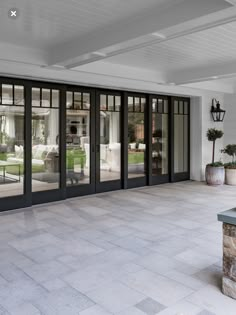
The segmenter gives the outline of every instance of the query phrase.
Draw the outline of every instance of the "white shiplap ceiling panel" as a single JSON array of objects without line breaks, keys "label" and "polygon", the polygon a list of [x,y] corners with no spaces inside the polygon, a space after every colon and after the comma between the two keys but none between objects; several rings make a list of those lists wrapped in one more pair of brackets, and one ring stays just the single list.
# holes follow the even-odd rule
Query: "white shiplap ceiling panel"
[{"label": "white shiplap ceiling panel", "polygon": [[[41,48],[65,42],[75,37],[77,38],[97,29],[118,21],[142,14],[142,12],[155,6],[156,7],[164,3],[174,1],[172,0],[101,0],[17,0],[11,0],[9,1],[0,1],[0,41],[4,41],[22,45],[36,46]],[[8,10],[11,8],[19,8],[19,16],[16,20],[8,19]]]},{"label": "white shiplap ceiling panel", "polygon": [[109,58],[110,62],[144,68],[153,70],[168,71],[174,71],[192,68],[200,66],[227,63],[236,60],[236,21],[228,24],[216,27],[181,37],[165,40],[161,42],[117,56]]}]

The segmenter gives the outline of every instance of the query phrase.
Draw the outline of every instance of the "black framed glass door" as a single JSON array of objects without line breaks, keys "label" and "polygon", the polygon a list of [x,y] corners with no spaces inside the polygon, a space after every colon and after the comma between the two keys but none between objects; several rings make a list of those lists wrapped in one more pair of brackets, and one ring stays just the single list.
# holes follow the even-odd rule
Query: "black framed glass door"
[{"label": "black framed glass door", "polygon": [[98,192],[121,189],[121,118],[121,95],[119,92],[105,91],[97,91],[96,104],[96,153],[96,192]]},{"label": "black framed glass door", "polygon": [[147,183],[147,116],[146,95],[134,94],[127,94],[127,133],[128,137],[127,166],[127,187],[129,188],[141,186],[145,186]]},{"label": "black framed glass door", "polygon": [[151,179],[150,181],[152,185],[158,184],[165,183],[169,182],[170,174],[169,170],[170,170],[169,156],[170,154],[170,143],[169,139],[170,131],[169,117],[170,112],[169,105],[169,98],[164,96],[152,95],[150,104],[151,110],[150,116],[149,137],[151,137],[150,145],[151,149],[150,156],[150,167]]},{"label": "black framed glass door", "polygon": [[75,196],[93,193],[95,192],[95,116],[95,102],[93,90],[77,88],[74,87],[66,90],[66,178],[67,196]]},{"label": "black framed glass door", "polygon": [[171,115],[171,121],[172,129],[171,136],[172,146],[171,161],[172,164],[171,169],[171,181],[173,182],[185,180],[189,180],[190,176],[190,99],[181,97],[172,97],[171,106],[172,106]]}]

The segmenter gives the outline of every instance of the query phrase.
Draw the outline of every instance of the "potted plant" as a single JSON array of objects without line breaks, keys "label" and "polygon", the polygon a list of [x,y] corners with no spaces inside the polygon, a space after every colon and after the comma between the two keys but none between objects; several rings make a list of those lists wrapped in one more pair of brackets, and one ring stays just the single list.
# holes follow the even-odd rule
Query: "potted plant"
[{"label": "potted plant", "polygon": [[224,166],[222,162],[218,161],[219,162],[215,162],[215,148],[216,140],[222,138],[223,134],[223,132],[214,128],[210,128],[207,132],[207,137],[208,141],[213,142],[212,155],[212,163],[208,164],[206,167],[205,175],[207,184],[210,185],[220,185],[224,184],[225,174]]},{"label": "potted plant", "polygon": [[221,151],[231,157],[232,157],[232,162],[228,163],[225,164],[225,180],[227,185],[236,185],[236,144],[229,144]]}]

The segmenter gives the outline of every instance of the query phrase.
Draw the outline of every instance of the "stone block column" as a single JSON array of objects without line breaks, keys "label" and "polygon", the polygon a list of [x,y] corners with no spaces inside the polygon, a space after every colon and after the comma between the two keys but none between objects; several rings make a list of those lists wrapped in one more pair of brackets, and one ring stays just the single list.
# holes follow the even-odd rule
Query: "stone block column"
[{"label": "stone block column", "polygon": [[222,289],[224,294],[232,298],[236,299],[236,225],[229,224],[227,223],[223,223],[223,278]]}]

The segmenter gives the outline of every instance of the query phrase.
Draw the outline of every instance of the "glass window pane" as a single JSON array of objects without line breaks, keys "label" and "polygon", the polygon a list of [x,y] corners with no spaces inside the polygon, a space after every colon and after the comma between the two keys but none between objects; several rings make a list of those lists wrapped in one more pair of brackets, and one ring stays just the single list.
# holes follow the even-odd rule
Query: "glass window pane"
[{"label": "glass window pane", "polygon": [[66,95],[66,107],[69,109],[73,108],[73,94],[72,92],[68,92],[67,90]]},{"label": "glass window pane", "polygon": [[179,114],[183,114],[184,113],[183,102],[184,101],[180,101],[179,104]]},{"label": "glass window pane", "polygon": [[164,114],[154,113],[152,115],[152,169],[152,173],[154,176],[157,175],[164,175],[169,173],[168,168],[168,151],[169,153],[168,146],[168,115]]},{"label": "glass window pane", "polygon": [[128,139],[129,143],[128,148],[128,177],[131,178],[141,177],[145,176],[145,158],[146,144],[144,140],[144,113],[128,113]]},{"label": "glass window pane", "polygon": [[59,188],[60,172],[59,139],[59,109],[51,108],[39,108],[32,108],[32,192],[41,191],[45,191]]},{"label": "glass window pane", "polygon": [[83,109],[88,110],[90,109],[90,93],[83,93]]},{"label": "glass window pane", "polygon": [[2,104],[6,104],[7,106],[7,104],[12,105],[13,103],[13,85],[2,84]]},{"label": "glass window pane", "polygon": [[141,112],[141,108],[140,99],[139,97],[135,97],[135,112]]},{"label": "glass window pane", "polygon": [[60,96],[59,90],[52,90],[52,107],[57,108],[59,108],[59,94]]},{"label": "glass window pane", "polygon": [[169,110],[168,105],[168,100],[164,100],[164,113],[166,113],[167,114]]},{"label": "glass window pane", "polygon": [[114,96],[112,95],[108,95],[108,110],[110,111],[114,111]]},{"label": "glass window pane", "polygon": [[50,107],[51,104],[50,93],[51,92],[50,89],[42,89],[42,102],[41,100],[42,107]]},{"label": "glass window pane", "polygon": [[184,172],[184,132],[183,115],[175,115],[174,120],[174,171],[175,173],[179,173]]},{"label": "glass window pane", "polygon": [[120,111],[121,107],[121,97],[119,96],[115,96],[115,109],[116,111]]},{"label": "glass window pane", "polygon": [[158,113],[163,113],[163,100],[162,99],[158,99]]},{"label": "glass window pane", "polygon": [[82,96],[80,92],[74,92],[74,109],[82,109]]},{"label": "glass window pane", "polygon": [[144,112],[145,111],[146,99],[145,98],[141,98],[141,112]]},{"label": "glass window pane", "polygon": [[186,114],[186,116],[189,112],[189,107],[188,102],[184,102],[184,114]]},{"label": "glass window pane", "polygon": [[152,112],[157,112],[157,99],[152,99]]},{"label": "glass window pane", "polygon": [[40,107],[40,88],[32,88],[32,106],[35,107]]},{"label": "glass window pane", "polygon": [[111,111],[107,112],[100,111],[100,182],[115,180],[120,180],[121,158],[120,132],[120,112]]},{"label": "glass window pane", "polygon": [[24,152],[25,148],[24,137],[24,120],[25,114],[23,106],[5,106],[0,105],[0,198],[18,195],[22,195],[24,192]]},{"label": "glass window pane", "polygon": [[24,105],[24,88],[23,86],[19,86],[15,85],[14,88],[14,104],[17,105]]},{"label": "glass window pane", "polygon": [[128,110],[129,112],[133,112],[134,110],[134,98],[132,97],[128,97]]},{"label": "glass window pane", "polygon": [[174,101],[174,114],[178,114],[179,112],[179,110],[178,101]]},{"label": "glass window pane", "polygon": [[100,110],[105,110],[106,112],[107,108],[107,96],[105,95],[100,95]]},{"label": "glass window pane", "polygon": [[184,117],[184,172],[187,172],[189,167],[189,153],[188,149],[189,143],[188,145],[189,136],[188,131],[189,133],[189,126],[188,117],[186,114]]},{"label": "glass window pane", "polygon": [[[67,179],[67,186],[73,186],[90,184],[90,149],[90,110],[87,109],[83,110],[79,110],[71,109],[67,110],[66,123],[67,121],[66,130],[66,157]],[[89,102],[89,98],[86,98],[87,102]],[[85,103],[87,104],[89,107],[89,103]]]}]

